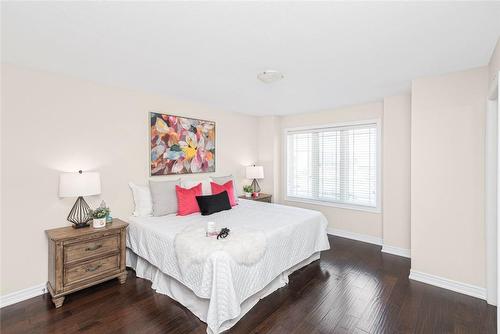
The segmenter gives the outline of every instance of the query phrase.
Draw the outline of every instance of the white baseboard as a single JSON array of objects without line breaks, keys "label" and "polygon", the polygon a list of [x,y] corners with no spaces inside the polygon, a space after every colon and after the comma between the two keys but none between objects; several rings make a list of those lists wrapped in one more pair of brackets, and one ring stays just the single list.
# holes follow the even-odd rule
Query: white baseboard
[{"label": "white baseboard", "polygon": [[0,308],[10,305],[32,298],[47,293],[46,282],[38,285],[28,288],[10,293],[6,295],[0,297]]},{"label": "white baseboard", "polygon": [[359,241],[377,245],[382,245],[382,239],[380,238],[368,235],[362,234],[357,233],[344,230],[332,228],[329,227],[327,232],[328,234],[346,238]]},{"label": "white baseboard", "polygon": [[387,245],[384,244],[381,251],[385,253],[386,253],[403,257],[410,258],[411,258],[411,254],[410,249],[407,249],[393,246]]},{"label": "white baseboard", "polygon": [[410,271],[409,279],[421,282],[467,295],[481,299],[486,300],[486,289],[484,288],[465,283],[460,282],[437,276],[413,270]]},{"label": "white baseboard", "polygon": [[383,239],[369,235],[361,234],[344,230],[328,227],[328,234],[346,238],[350,239],[364,242],[377,245],[382,245],[382,252],[404,257],[410,258],[410,249],[406,249],[393,246],[385,245],[383,243]]}]

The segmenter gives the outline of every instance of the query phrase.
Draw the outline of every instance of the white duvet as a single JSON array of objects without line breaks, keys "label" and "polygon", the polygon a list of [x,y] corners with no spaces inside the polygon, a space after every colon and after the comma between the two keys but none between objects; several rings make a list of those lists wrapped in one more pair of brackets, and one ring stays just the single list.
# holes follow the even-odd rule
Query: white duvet
[{"label": "white duvet", "polygon": [[[191,290],[197,297],[210,299],[206,321],[209,332],[218,333],[223,323],[240,315],[242,302],[262,289],[282,273],[317,252],[329,249],[327,234],[327,220],[320,212],[293,207],[244,200],[240,200],[238,205],[229,210],[206,216],[195,214],[183,217],[174,215],[159,217],[129,217],[127,247],[136,254],[146,260],[164,273],[180,282]],[[174,246],[175,236],[187,228],[203,228],[208,220],[216,222],[218,228],[241,229],[249,228],[263,233],[266,238],[266,250],[261,259],[252,265],[238,264],[227,252],[219,251],[212,253],[201,263],[193,262],[188,268],[179,266]]]}]

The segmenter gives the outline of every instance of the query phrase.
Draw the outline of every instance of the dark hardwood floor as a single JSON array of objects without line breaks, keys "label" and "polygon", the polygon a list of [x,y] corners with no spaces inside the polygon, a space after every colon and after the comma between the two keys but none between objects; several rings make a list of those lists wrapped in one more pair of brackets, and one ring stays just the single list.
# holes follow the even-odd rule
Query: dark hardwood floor
[{"label": "dark hardwood floor", "polygon": [[[332,249],[323,253],[320,260],[292,274],[289,285],[261,300],[229,333],[406,333],[496,333],[496,308],[488,305],[484,301],[417,282],[408,280],[410,261],[401,257],[380,253],[380,247],[337,237],[330,237]],[[122,286],[115,280],[69,295],[62,308],[55,310],[47,294],[1,309],[1,333],[205,333],[207,327],[180,304],[163,295],[154,293],[150,288],[150,282],[135,277],[134,272],[129,270],[127,283]]]}]

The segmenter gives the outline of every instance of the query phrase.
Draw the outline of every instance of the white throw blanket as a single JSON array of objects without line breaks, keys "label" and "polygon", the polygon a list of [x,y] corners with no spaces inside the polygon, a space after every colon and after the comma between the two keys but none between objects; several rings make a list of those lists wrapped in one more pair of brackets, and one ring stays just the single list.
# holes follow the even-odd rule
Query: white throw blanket
[{"label": "white throw blanket", "polygon": [[249,266],[259,261],[263,256],[266,250],[266,238],[264,233],[260,231],[243,228],[235,228],[231,229],[227,237],[218,239],[216,236],[207,237],[205,229],[188,227],[180,233],[175,236],[174,246],[176,253],[178,265],[183,273],[187,272],[190,266],[195,264],[204,263],[213,254],[220,251],[224,252],[230,256],[236,263]]}]

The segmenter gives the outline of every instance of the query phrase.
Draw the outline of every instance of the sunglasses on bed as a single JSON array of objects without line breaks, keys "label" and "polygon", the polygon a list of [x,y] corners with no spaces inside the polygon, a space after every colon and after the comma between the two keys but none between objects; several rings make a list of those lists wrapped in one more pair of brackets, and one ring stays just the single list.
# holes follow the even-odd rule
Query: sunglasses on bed
[{"label": "sunglasses on bed", "polygon": [[230,229],[226,228],[222,228],[220,232],[217,236],[217,239],[221,238],[223,239],[227,237],[230,231]]}]

